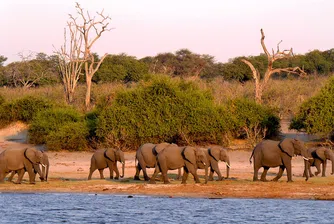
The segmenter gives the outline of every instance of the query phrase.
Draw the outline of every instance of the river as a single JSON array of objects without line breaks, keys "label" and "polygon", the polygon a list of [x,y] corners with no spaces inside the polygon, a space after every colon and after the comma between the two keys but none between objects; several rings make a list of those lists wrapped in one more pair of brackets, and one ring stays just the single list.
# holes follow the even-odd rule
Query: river
[{"label": "river", "polygon": [[106,223],[262,223],[334,223],[334,201],[299,200],[265,199],[211,199],[189,198],[175,198],[143,196],[134,196],[99,194],[80,194],[58,193],[0,193],[0,203],[1,219],[0,223],[97,223],[101,224]]}]

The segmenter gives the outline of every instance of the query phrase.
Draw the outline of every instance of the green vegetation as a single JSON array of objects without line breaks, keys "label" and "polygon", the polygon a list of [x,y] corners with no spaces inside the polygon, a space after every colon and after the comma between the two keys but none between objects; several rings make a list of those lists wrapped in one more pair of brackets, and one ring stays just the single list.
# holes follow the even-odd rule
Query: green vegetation
[{"label": "green vegetation", "polygon": [[326,135],[333,133],[334,129],[334,78],[333,76],[323,88],[322,88],[318,94],[306,101],[301,105],[299,111],[296,116],[293,120],[290,127],[294,129],[300,130],[304,129],[307,133],[316,133]]},{"label": "green vegetation", "polygon": [[[97,124],[96,134],[99,139],[114,146],[121,145],[122,147],[134,149],[145,142],[174,142],[181,145],[186,144],[227,144],[229,136],[241,136],[245,129],[252,131],[255,126],[259,129],[270,129],[271,133],[278,132],[278,121],[276,125],[269,125],[270,117],[275,117],[274,121],[279,119],[265,107],[258,105],[253,102],[238,100],[232,102],[228,105],[215,106],[212,94],[207,91],[202,91],[194,83],[162,77],[153,80],[152,82],[144,83],[136,88],[123,91],[118,93],[110,105],[98,105],[102,108]],[[247,111],[247,116],[240,116],[245,111]]]},{"label": "green vegetation", "polygon": [[78,151],[87,149],[88,145],[88,140],[89,131],[86,122],[81,114],[75,110],[71,108],[51,108],[40,112],[35,115],[30,125],[29,132],[29,139],[30,143],[37,144],[46,144],[48,150],[58,150],[65,149],[74,151]]}]

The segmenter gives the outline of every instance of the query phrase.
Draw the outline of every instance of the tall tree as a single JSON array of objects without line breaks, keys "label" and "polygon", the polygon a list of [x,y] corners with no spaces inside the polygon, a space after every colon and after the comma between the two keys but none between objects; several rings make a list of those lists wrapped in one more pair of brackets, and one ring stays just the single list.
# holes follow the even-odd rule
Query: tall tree
[{"label": "tall tree", "polygon": [[104,10],[96,13],[97,17],[92,17],[88,11],[85,13],[82,7],[77,2],[76,4],[77,13],[80,19],[73,17],[70,13],[70,25],[75,27],[75,28],[81,35],[83,43],[81,51],[83,52],[84,66],[86,81],[86,91],[85,104],[87,111],[90,107],[91,97],[91,89],[92,79],[94,75],[99,68],[105,57],[109,54],[105,53],[98,61],[95,61],[94,55],[92,51],[92,47],[105,31],[109,31],[108,26],[111,19],[109,16],[104,15]]},{"label": "tall tree", "polygon": [[64,87],[65,99],[68,104],[70,104],[73,102],[74,98],[75,89],[81,74],[82,67],[84,62],[83,56],[81,50],[82,42],[82,37],[80,33],[78,33],[77,29],[74,27],[72,22],[67,23],[70,34],[69,35],[70,39],[68,44],[67,39],[66,28],[64,31],[64,43],[59,50],[55,52],[58,58],[58,65],[62,82]]},{"label": "tall tree", "polygon": [[253,77],[255,81],[255,99],[257,103],[261,104],[262,102],[262,98],[263,92],[271,76],[272,75],[276,73],[283,73],[281,72],[296,74],[300,75],[304,75],[306,74],[301,68],[297,67],[275,68],[273,67],[274,63],[276,60],[289,58],[294,57],[292,47],[290,50],[286,50],[280,51],[279,46],[282,41],[280,41],[277,45],[277,49],[276,53],[273,48],[272,50],[272,54],[270,54],[266,47],[264,42],[265,36],[263,31],[261,28],[261,44],[264,52],[267,57],[267,59],[268,63],[267,68],[263,76],[262,77],[259,71],[259,70],[255,68],[251,62],[245,59],[242,59],[243,62],[249,66],[252,71]]}]

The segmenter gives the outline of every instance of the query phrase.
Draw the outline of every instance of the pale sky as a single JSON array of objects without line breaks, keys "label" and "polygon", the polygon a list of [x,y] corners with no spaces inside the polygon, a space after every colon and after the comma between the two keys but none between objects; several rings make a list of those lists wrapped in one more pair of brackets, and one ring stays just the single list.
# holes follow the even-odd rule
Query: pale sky
[{"label": "pale sky", "polygon": [[281,50],[293,48],[296,54],[303,54],[315,49],[324,50],[334,48],[334,0],[184,0],[45,0],[0,0],[0,22],[1,26],[0,43],[0,55],[8,56],[8,62],[19,60],[18,53],[23,52],[43,52],[49,55],[53,54],[54,47],[59,48],[63,43],[63,31],[69,18],[68,14],[76,15],[75,2],[79,2],[83,8],[92,14],[103,9],[112,19],[110,27],[114,28],[109,32],[105,32],[92,50],[100,55],[106,53],[113,54],[126,53],[139,59],[146,56],[154,56],[159,53],[174,52],[182,48],[187,48],[195,53],[213,55],[218,62],[225,62],[229,59],[240,56],[258,55],[263,52],[260,43],[260,29],[263,28],[266,36],[265,42],[268,49],[275,48],[278,42],[283,40],[280,46]]}]

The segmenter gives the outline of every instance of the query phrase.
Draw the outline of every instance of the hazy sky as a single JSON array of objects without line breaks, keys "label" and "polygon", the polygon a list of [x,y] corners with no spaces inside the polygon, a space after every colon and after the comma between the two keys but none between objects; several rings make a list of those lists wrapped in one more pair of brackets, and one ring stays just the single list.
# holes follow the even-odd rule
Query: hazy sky
[{"label": "hazy sky", "polygon": [[266,36],[265,42],[268,49],[275,48],[279,41],[283,40],[280,46],[282,50],[293,47],[295,53],[302,54],[314,49],[325,50],[334,48],[334,0],[184,0],[40,0],[0,0],[0,21],[1,26],[0,43],[0,55],[8,56],[8,62],[19,60],[18,52],[43,52],[49,55],[53,53],[54,47],[59,48],[63,43],[63,31],[69,18],[68,13],[76,15],[75,2],[79,2],[81,6],[92,14],[103,9],[112,19],[110,27],[114,28],[109,32],[105,32],[92,50],[100,55],[107,53],[114,54],[123,53],[141,58],[147,56],[154,56],[159,53],[168,52],[174,52],[182,48],[187,48],[195,53],[213,55],[217,61],[225,62],[230,58],[241,56],[257,55],[263,52],[260,43],[260,29],[263,28]]}]

